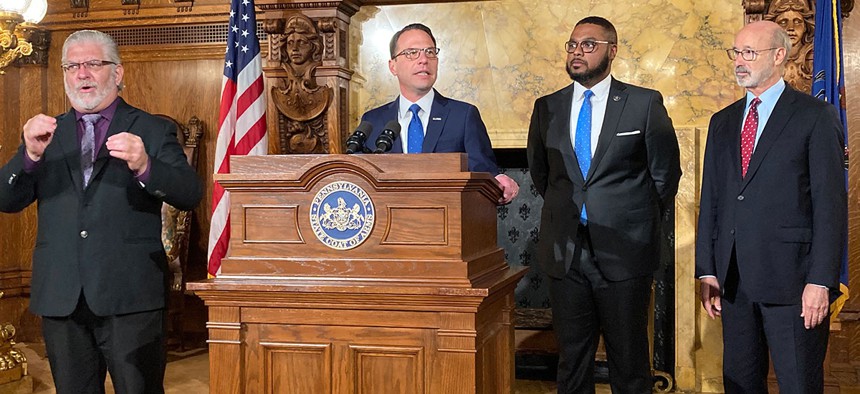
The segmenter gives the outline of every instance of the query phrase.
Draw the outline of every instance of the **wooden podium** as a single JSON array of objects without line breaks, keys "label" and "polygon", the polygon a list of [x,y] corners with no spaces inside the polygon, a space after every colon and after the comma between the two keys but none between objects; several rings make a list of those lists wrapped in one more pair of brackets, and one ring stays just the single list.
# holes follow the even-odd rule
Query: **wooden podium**
[{"label": "wooden podium", "polygon": [[205,302],[209,311],[210,393],[489,393],[510,393],[512,388],[514,339],[512,320],[515,287],[526,268],[508,268],[496,238],[496,203],[501,193],[490,174],[467,172],[466,154],[389,155],[310,155],[233,157],[230,173],[215,177],[231,194],[231,249],[222,263],[222,274],[216,279],[187,284]]}]

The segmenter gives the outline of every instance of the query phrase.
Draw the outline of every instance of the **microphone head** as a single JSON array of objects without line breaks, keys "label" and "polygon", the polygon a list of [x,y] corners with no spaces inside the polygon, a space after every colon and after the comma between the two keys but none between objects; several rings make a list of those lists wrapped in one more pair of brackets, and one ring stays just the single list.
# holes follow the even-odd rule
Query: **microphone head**
[{"label": "microphone head", "polygon": [[386,123],[381,133],[376,141],[376,145],[377,149],[373,153],[385,153],[391,149],[401,130],[401,126],[397,120],[392,120]]},{"label": "microphone head", "polygon": [[392,132],[395,136],[399,134],[401,130],[401,126],[399,122],[396,120],[390,120],[390,121],[386,123],[383,132],[388,131]]},{"label": "microphone head", "polygon": [[363,147],[368,135],[372,132],[373,127],[371,123],[367,121],[362,121],[357,127],[351,136],[347,139],[346,144],[346,154],[352,154],[358,151],[362,150]]},{"label": "microphone head", "polygon": [[373,126],[371,122],[367,121],[361,121],[359,125],[356,128],[356,132],[360,131],[364,133],[365,135],[369,135],[372,131],[373,130]]}]

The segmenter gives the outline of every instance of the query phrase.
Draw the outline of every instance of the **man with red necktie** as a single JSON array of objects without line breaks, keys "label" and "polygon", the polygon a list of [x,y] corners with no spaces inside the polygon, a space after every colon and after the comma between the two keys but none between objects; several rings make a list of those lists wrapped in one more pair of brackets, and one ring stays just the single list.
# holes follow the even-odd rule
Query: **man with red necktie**
[{"label": "man with red necktie", "polygon": [[747,92],[746,96],[715,114],[710,123],[705,154],[696,250],[696,277],[700,279],[702,304],[710,317],[722,316],[724,348],[723,367],[725,393],[766,393],[769,355],[782,393],[823,393],[823,364],[828,338],[829,298],[838,294],[840,268],[847,217],[846,195],[843,183],[843,132],[835,106],[788,87],[782,77],[791,44],[787,33],[772,21],[750,23],[737,34],[733,48],[726,50],[734,62],[737,81]]}]

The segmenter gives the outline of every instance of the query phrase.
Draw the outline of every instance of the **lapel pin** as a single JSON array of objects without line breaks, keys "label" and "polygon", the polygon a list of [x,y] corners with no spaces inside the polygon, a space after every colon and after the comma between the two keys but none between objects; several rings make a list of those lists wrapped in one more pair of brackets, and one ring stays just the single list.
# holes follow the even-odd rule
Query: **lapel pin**
[{"label": "lapel pin", "polygon": [[440,117],[435,117],[430,120],[434,121],[440,121],[443,119]]},{"label": "lapel pin", "polygon": [[616,102],[620,101],[621,100],[620,96],[616,95],[612,97],[612,100]]}]

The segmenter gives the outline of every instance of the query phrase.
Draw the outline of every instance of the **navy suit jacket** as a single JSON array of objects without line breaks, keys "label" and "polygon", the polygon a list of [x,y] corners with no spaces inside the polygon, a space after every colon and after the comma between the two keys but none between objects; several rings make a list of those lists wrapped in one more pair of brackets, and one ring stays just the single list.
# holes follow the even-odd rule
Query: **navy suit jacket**
[{"label": "navy suit jacket", "polygon": [[30,309],[34,314],[46,316],[67,316],[75,310],[80,294],[84,293],[89,307],[96,315],[103,316],[154,310],[165,307],[168,266],[161,238],[161,210],[163,201],[183,210],[193,209],[202,197],[202,186],[193,168],[189,165],[178,141],[174,124],[128,105],[121,98],[106,136],[126,131],[141,136],[149,157],[150,177],[142,188],[125,161],[111,157],[104,143],[99,149],[89,186],[83,189],[79,144],[74,110],[57,116],[57,129],[37,168],[30,174],[23,171],[23,145],[0,172],[0,212],[17,212],[37,201],[38,231],[33,255]]},{"label": "navy suit jacket", "polygon": [[658,266],[661,210],[673,202],[681,175],[678,143],[672,123],[657,91],[623,83],[612,78],[604,118],[595,152],[587,176],[583,177],[571,141],[571,110],[574,88],[573,84],[535,101],[529,130],[527,151],[530,171],[536,190],[544,198],[537,254],[542,270],[551,277],[562,278],[569,271],[578,244],[578,225],[582,204],[586,204],[589,232],[598,267],[608,280],[619,281],[652,274]]},{"label": "navy suit jacket", "polygon": [[[428,124],[425,129],[425,136],[422,149],[422,153],[449,153],[464,152],[468,154],[469,171],[476,172],[487,172],[497,176],[499,172],[486,127],[483,122],[477,108],[473,105],[461,101],[445,98],[436,90]],[[394,101],[366,112],[362,117],[362,121],[369,121],[374,127],[366,142],[367,148],[371,150],[375,150],[375,142],[381,133],[385,124],[392,120],[398,120],[399,98]],[[399,134],[391,149],[390,153],[403,153],[402,143]]]},{"label": "navy suit jacket", "polygon": [[787,87],[777,102],[751,157],[746,177],[741,178],[740,157],[740,136],[745,108],[744,98],[713,115],[709,127],[703,167],[703,176],[696,248],[696,276],[714,275],[724,290],[730,262],[735,253],[743,292],[754,302],[781,304],[799,304],[806,283],[825,285],[837,292],[847,221],[847,202],[844,184],[843,153],[844,144],[842,127],[835,106]]}]

